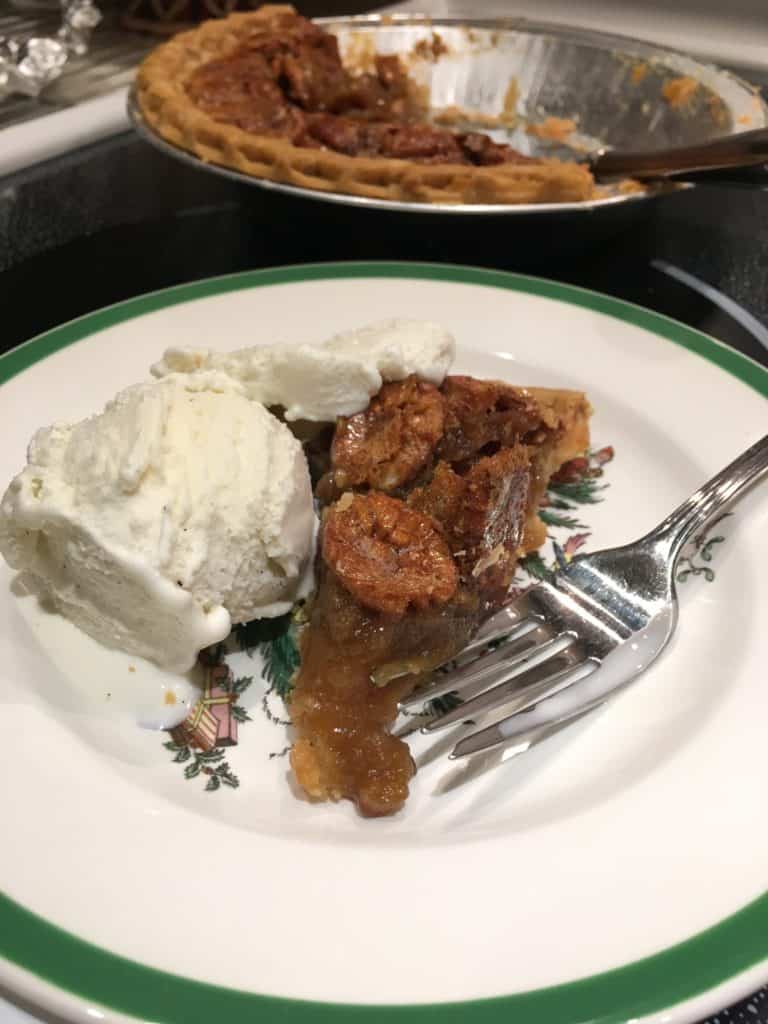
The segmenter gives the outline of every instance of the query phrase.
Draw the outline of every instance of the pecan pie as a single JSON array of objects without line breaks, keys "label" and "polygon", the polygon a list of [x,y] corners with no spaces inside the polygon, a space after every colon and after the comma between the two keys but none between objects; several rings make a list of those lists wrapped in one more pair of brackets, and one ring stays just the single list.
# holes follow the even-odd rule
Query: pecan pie
[{"label": "pecan pie", "polygon": [[518,388],[498,382],[453,375],[439,387],[415,378],[385,385],[362,413],[338,421],[315,492],[323,508],[316,588],[301,639],[301,664],[288,705],[296,736],[290,758],[296,778],[308,795],[318,800],[352,799],[367,817],[392,814],[404,804],[415,768],[407,744],[390,733],[399,700],[411,692],[426,672],[453,656],[469,640],[482,618],[505,601],[520,556],[542,544],[545,530],[536,513],[549,479],[563,463],[588,449],[589,404],[581,392]]},{"label": "pecan pie", "polygon": [[343,65],[335,36],[297,14],[291,7],[267,5],[255,11],[207,22],[174,38],[151,53],[138,72],[137,97],[144,119],[161,137],[207,161],[263,178],[308,188],[395,200],[464,203],[529,203],[579,201],[592,197],[593,179],[587,169],[575,163],[531,159],[479,132],[455,132],[428,122],[420,96],[397,56],[377,56],[371,72],[354,72]]}]

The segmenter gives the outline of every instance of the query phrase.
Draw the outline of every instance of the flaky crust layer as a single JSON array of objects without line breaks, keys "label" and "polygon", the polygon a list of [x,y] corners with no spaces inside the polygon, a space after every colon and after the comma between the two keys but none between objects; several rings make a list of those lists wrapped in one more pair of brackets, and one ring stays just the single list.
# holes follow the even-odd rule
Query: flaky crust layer
[{"label": "flaky crust layer", "polygon": [[279,28],[280,18],[296,12],[289,6],[266,5],[253,12],[235,13],[221,20],[211,20],[160,45],[141,65],[137,79],[137,99],[144,120],[161,138],[207,162],[240,171],[251,176],[308,189],[396,201],[471,204],[475,203],[512,204],[586,201],[593,196],[594,182],[588,170],[577,164],[551,160],[522,165],[507,164],[487,167],[446,164],[421,164],[401,159],[347,155],[324,149],[302,148],[276,137],[252,134],[234,125],[219,122],[197,107],[185,92],[188,79],[200,66],[231,53],[256,29]]}]

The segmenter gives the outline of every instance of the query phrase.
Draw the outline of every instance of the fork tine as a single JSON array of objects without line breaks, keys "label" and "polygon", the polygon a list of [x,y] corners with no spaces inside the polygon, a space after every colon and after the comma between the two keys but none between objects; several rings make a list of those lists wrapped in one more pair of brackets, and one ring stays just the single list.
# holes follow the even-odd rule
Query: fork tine
[{"label": "fork tine", "polygon": [[571,637],[556,639],[545,646],[550,652],[527,670],[525,663],[512,666],[503,665],[490,682],[495,683],[474,698],[450,710],[422,727],[422,732],[428,734],[495,708],[505,708],[512,704],[516,712],[535,703],[548,694],[584,660],[583,653]]},{"label": "fork tine", "polygon": [[439,675],[428,685],[420,688],[399,703],[400,711],[408,711],[420,706],[429,700],[455,690],[459,690],[488,674],[501,662],[512,664],[523,660],[550,639],[552,633],[547,628],[536,625],[532,619],[520,624],[520,629],[525,625],[529,628],[521,635],[509,640],[490,651],[479,654],[455,670]]},{"label": "fork tine", "polygon": [[[537,728],[533,728],[513,742],[506,740],[500,741],[507,746],[501,759],[505,762],[527,752],[545,740],[559,733],[596,709],[591,707],[577,712],[566,720],[549,725],[543,725]],[[483,734],[492,732],[493,726],[486,729],[480,730],[458,742],[449,756],[449,760],[454,760],[477,753],[487,752],[500,744],[496,742],[486,742],[482,740]]]},{"label": "fork tine", "polygon": [[[473,638],[458,654],[432,669],[433,674],[448,665],[454,663],[456,670],[467,668],[477,662],[493,653],[487,646],[497,640],[504,640],[507,644],[533,630],[541,621],[539,616],[530,616],[525,594],[521,597],[503,607],[485,621]],[[426,700],[446,693],[453,689],[453,683],[446,687],[438,677],[426,687],[422,686],[415,694],[405,698],[398,705],[401,710],[410,711],[419,706]],[[507,652],[511,658],[512,653],[508,647]]]},{"label": "fork tine", "polygon": [[461,652],[462,656],[482,649],[492,642],[504,638],[511,639],[518,634],[523,626],[530,628],[530,623],[536,620],[528,612],[528,603],[524,595],[515,601],[501,608],[482,624],[473,638]]},{"label": "fork tine", "polygon": [[513,741],[521,753],[536,744],[538,735],[543,732],[547,734],[578,719],[604,702],[607,697],[606,692],[586,701],[574,702],[574,695],[568,692],[575,683],[595,673],[601,664],[593,659],[587,660],[561,674],[566,681],[552,696],[541,695],[534,701],[529,700],[499,721],[466,737],[458,742],[449,757],[453,759],[488,750]]}]

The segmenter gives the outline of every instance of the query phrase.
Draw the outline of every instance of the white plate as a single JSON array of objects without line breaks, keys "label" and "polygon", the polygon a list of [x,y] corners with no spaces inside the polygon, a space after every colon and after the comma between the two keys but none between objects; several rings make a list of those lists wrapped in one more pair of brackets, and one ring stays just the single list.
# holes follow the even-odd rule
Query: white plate
[{"label": "white plate", "polygon": [[[766,759],[766,489],[754,492],[716,532],[726,537],[694,562],[716,576],[691,575],[681,587],[681,625],[670,652],[627,694],[530,754],[453,786],[461,769],[436,756],[418,773],[407,809],[391,820],[361,820],[348,805],[310,805],[293,795],[280,757],[286,734],[260,711],[264,684],[258,678],[242,697],[254,720],[240,724],[240,744],[224,751],[241,787],[205,791],[204,776],[186,780],[159,733],[136,728],[104,695],[123,686],[126,662],[51,621],[11,590],[11,573],[2,568],[0,803],[2,813],[0,928],[0,984],[70,1019],[224,1023],[277,1016],[286,1021],[520,1021],[526,1024],[695,1020],[746,994],[768,978],[768,767]],[[593,442],[616,447],[603,503],[578,509],[592,529],[591,547],[623,543],[651,526],[701,482],[766,431],[768,372],[692,329],[615,299],[545,281],[473,269],[401,264],[341,264],[255,272],[170,289],[111,307],[50,332],[2,358],[4,437],[0,460],[2,482],[22,466],[26,442],[37,425],[93,412],[116,390],[142,377],[167,345],[198,344],[224,349],[262,342],[307,340],[392,315],[440,320],[456,334],[461,354],[456,368],[521,383],[584,387],[595,405]],[[257,673],[258,660],[240,654],[238,667]]]}]

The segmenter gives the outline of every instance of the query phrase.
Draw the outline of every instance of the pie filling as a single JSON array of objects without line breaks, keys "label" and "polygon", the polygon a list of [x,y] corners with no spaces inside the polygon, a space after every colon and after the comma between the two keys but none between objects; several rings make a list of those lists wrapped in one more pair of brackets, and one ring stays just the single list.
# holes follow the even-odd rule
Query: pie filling
[{"label": "pie filling", "polygon": [[322,800],[352,799],[366,817],[392,814],[403,806],[415,767],[406,743],[390,733],[400,699],[412,692],[430,670],[452,657],[467,643],[483,618],[504,603],[520,556],[542,544],[546,530],[536,514],[549,479],[563,463],[588,449],[589,404],[581,392],[517,388],[501,383],[453,375],[440,388],[414,377],[385,385],[362,413],[338,421],[315,491],[323,511],[315,590],[301,638],[301,664],[288,704],[296,736],[290,759],[298,782],[311,798]]},{"label": "pie filling", "polygon": [[426,123],[416,90],[396,56],[376,56],[374,73],[352,73],[342,65],[336,37],[299,15],[286,11],[265,22],[254,21],[253,32],[230,53],[197,67],[186,83],[187,94],[194,105],[217,121],[232,124],[252,134],[283,138],[299,147],[328,149],[345,155],[407,159],[419,163],[485,166],[538,162],[480,132],[455,132]]}]

